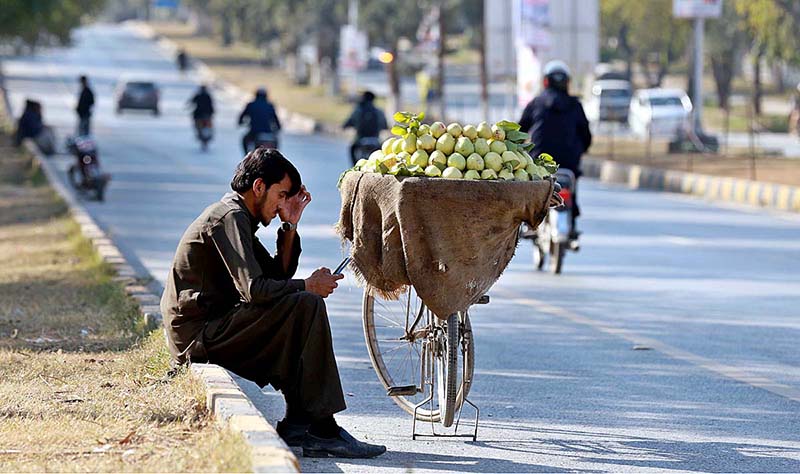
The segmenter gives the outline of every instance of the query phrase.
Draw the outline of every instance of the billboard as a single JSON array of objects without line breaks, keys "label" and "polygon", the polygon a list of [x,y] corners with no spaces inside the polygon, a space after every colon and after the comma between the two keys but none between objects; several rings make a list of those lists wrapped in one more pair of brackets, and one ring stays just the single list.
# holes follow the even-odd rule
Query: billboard
[{"label": "billboard", "polygon": [[722,10],[722,0],[673,0],[673,16],[677,18],[717,18],[721,16]]}]

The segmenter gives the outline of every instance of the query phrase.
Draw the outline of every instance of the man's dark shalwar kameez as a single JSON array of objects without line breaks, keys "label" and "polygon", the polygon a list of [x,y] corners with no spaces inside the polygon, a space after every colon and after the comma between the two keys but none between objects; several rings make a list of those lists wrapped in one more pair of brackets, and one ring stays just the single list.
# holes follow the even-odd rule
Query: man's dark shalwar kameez
[{"label": "man's dark shalwar kameez", "polygon": [[346,409],[332,345],[329,323],[323,298],[305,290],[304,279],[291,279],[296,271],[301,250],[299,236],[295,235],[289,267],[285,272],[282,265],[284,232],[279,230],[276,256],[272,257],[255,236],[259,221],[248,211],[242,197],[236,193],[230,193],[206,209],[187,229],[178,246],[161,301],[171,355],[176,362],[208,362],[217,364],[262,386],[270,384],[300,405],[311,419],[323,418]]}]

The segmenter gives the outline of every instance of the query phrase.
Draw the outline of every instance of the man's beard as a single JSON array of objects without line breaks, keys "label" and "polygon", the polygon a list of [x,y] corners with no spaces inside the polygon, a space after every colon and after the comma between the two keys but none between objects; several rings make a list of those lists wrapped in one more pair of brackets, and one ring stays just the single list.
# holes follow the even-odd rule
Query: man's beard
[{"label": "man's beard", "polygon": [[269,224],[272,219],[266,219],[264,215],[264,208],[266,207],[267,199],[267,194],[264,194],[262,198],[256,202],[256,207],[258,215],[258,219],[261,224],[266,228]]}]

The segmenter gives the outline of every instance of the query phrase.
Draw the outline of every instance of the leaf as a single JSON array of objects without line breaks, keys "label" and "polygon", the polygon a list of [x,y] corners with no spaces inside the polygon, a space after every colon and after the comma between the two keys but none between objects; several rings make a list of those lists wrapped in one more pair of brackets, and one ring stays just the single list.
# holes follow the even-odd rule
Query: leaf
[{"label": "leaf", "polygon": [[412,115],[407,112],[397,112],[393,115],[393,119],[397,122],[401,123],[405,123],[408,122],[411,116]]},{"label": "leaf", "polygon": [[391,133],[395,135],[402,136],[406,134],[407,132],[407,128],[403,126],[397,125],[396,125],[392,127],[391,132]]},{"label": "leaf", "polygon": [[424,111],[422,112],[420,112],[417,116],[418,120],[420,121],[424,120],[425,115]]},{"label": "leaf", "polygon": [[522,127],[518,123],[505,120],[496,123],[496,126],[501,128],[505,130],[506,132],[519,130]]},{"label": "leaf", "polygon": [[517,151],[518,147],[518,145],[512,141],[506,140],[505,143],[508,150],[514,152],[512,151]]},{"label": "leaf", "polygon": [[533,149],[535,145],[531,142],[532,143],[527,143],[523,145],[520,145],[521,148],[527,152],[529,152]]},{"label": "leaf", "polygon": [[506,132],[506,140],[510,140],[517,143],[529,139],[528,133],[515,130],[511,130]]}]

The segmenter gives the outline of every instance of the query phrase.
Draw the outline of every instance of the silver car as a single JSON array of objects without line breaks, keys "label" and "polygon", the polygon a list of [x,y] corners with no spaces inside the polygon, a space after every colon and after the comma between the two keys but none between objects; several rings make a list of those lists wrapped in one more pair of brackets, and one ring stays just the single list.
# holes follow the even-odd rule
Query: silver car
[{"label": "silver car", "polygon": [[118,115],[125,109],[150,110],[155,115],[159,115],[159,91],[155,83],[150,81],[132,80],[127,80],[120,83],[117,89],[117,102],[116,111]]}]

